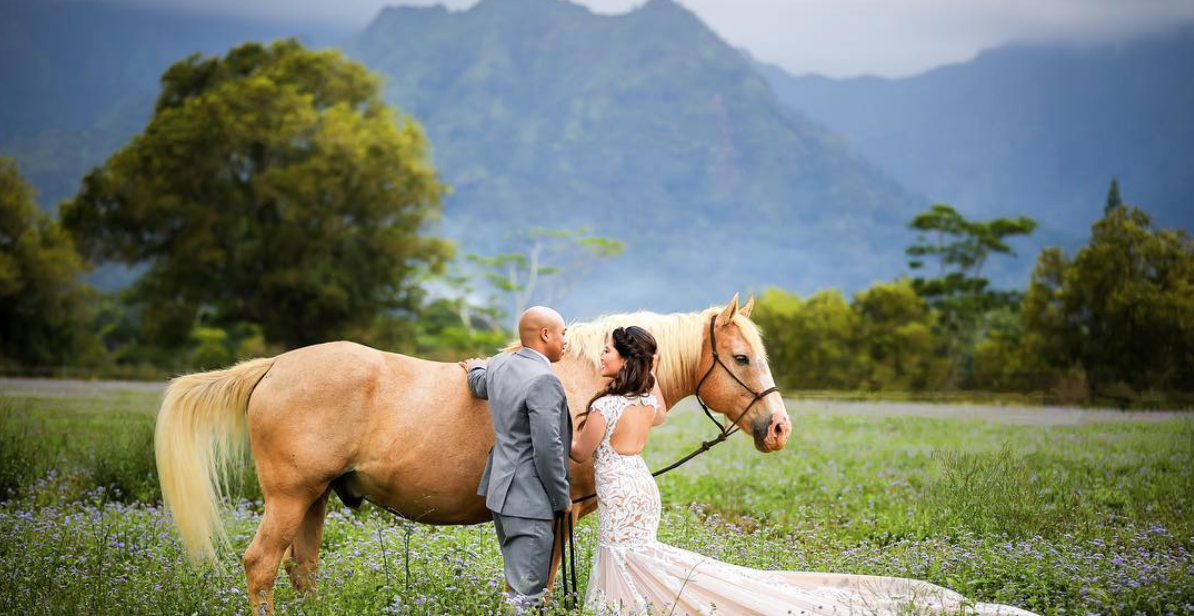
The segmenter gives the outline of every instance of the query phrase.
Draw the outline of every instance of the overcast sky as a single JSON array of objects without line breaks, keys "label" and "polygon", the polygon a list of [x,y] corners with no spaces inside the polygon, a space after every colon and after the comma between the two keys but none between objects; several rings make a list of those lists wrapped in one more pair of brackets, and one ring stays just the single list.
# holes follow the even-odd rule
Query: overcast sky
[{"label": "overcast sky", "polygon": [[[969,59],[982,50],[1014,41],[1062,41],[1084,43],[1119,39],[1194,22],[1194,0],[675,0],[698,14],[705,22],[731,44],[746,49],[763,61],[777,64],[795,74],[816,73],[839,77],[864,74],[902,76]],[[473,6],[476,0],[117,0],[160,7],[174,5],[199,13],[287,19],[304,23],[335,23],[349,29],[364,26],[383,6],[397,4],[427,5],[442,4],[459,11]],[[599,13],[623,13],[642,4],[644,0],[573,0]]]}]

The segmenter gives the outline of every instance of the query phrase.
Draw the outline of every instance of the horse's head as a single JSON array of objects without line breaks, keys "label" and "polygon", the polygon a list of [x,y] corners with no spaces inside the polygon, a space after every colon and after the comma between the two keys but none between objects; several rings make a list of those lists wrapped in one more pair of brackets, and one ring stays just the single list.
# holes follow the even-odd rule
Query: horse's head
[{"label": "horse's head", "polygon": [[[754,305],[753,297],[740,309],[737,294],[720,312],[715,309],[705,312],[706,329],[704,345],[698,366],[699,395],[711,409],[724,414],[728,421],[735,421],[740,429],[751,434],[759,451],[766,453],[783,449],[791,432],[791,423],[780,393],[773,392],[761,397],[755,395],[767,391],[775,386],[759,330],[749,317]],[[712,325],[711,332],[708,323],[711,319]]]}]

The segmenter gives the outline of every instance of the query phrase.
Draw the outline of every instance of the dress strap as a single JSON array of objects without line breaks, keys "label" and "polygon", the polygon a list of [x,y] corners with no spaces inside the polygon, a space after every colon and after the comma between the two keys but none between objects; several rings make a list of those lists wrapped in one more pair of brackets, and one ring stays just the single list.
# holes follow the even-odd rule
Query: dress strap
[{"label": "dress strap", "polygon": [[642,395],[627,397],[627,406],[633,406],[637,405],[654,407],[654,408],[659,409],[660,405],[655,395],[653,394],[644,394]]},{"label": "dress strap", "polygon": [[592,406],[593,410],[600,412],[606,421],[606,438],[612,432],[626,405],[625,403],[626,399],[620,396],[611,396],[607,395],[600,398],[594,402]]}]

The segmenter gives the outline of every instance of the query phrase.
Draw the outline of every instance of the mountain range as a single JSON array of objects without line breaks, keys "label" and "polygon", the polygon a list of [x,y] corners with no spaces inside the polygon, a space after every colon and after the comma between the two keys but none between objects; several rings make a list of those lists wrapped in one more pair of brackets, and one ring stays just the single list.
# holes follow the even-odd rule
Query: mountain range
[{"label": "mountain range", "polygon": [[[1109,177],[1119,175],[1126,199],[1156,210],[1163,222],[1187,226],[1191,187],[1189,131],[1172,113],[1193,91],[1181,60],[1169,58],[1146,79],[1133,72],[1132,95],[1119,92],[1114,114],[1088,101],[1080,112],[1119,118],[1114,131],[1086,130],[1087,122],[1064,114],[1066,106],[1097,92],[1030,76],[1067,59],[1070,75],[1078,65],[1128,89],[1118,71],[1139,71],[1144,60],[1110,62],[1103,51],[1076,56],[1062,49],[997,50],[968,63],[901,80],[838,80],[790,76],[749,59],[673,0],[652,0],[624,15],[601,15],[560,0],[483,0],[466,11],[423,6],[386,8],[360,32],[312,31],[297,34],[314,47],[334,41],[346,54],[384,76],[386,101],[422,124],[430,138],[435,165],[452,189],[437,233],[453,238],[462,253],[490,254],[518,249],[517,231],[533,227],[585,229],[626,242],[627,254],[604,263],[560,305],[569,316],[586,317],[618,309],[689,310],[727,299],[734,291],[776,285],[802,293],[833,286],[851,291],[905,272],[903,250],[912,238],[905,222],[934,201],[949,201],[971,216],[1030,214],[1047,225],[999,274],[1007,284],[1022,284],[1040,243],[1077,244],[1099,213]],[[0,89],[0,154],[15,156],[48,208],[74,193],[83,174],[136,134],[149,116],[162,70],[191,53],[221,53],[237,43],[296,34],[283,26],[184,15],[91,2],[0,0],[0,80],[16,87]],[[1012,126],[1035,117],[1034,130],[1017,133],[992,121],[1012,100]],[[1117,49],[1120,56],[1148,55],[1133,47]],[[1105,160],[1134,160],[1136,167],[1108,165]],[[1107,156],[1091,156],[1094,146],[1106,146]],[[919,110],[917,96],[935,97]],[[119,272],[104,284],[121,284]]]},{"label": "mountain range", "polygon": [[1186,28],[1108,45],[1016,44],[986,51],[964,64],[942,67],[905,79],[868,78],[834,79],[810,75],[794,77],[774,66],[758,65],[782,100],[847,139],[862,154],[915,193],[953,204],[965,213],[1001,215],[1029,213],[1057,232],[1083,232],[1098,215],[1112,177],[1118,178],[1128,202],[1145,207],[1163,225],[1190,229],[1194,219],[1194,31]]}]

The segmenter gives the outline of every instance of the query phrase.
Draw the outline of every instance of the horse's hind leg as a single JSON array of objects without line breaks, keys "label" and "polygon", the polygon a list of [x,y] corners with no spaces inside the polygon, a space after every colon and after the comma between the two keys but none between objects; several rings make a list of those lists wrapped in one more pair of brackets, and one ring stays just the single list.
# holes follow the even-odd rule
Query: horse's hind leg
[{"label": "horse's hind leg", "polygon": [[274,609],[273,589],[284,552],[291,546],[307,513],[315,501],[326,489],[326,485],[322,490],[311,493],[277,493],[265,495],[265,511],[260,525],[245,554],[244,561],[251,607],[257,611],[263,604],[270,613]]},{"label": "horse's hind leg", "polygon": [[325,519],[327,501],[330,493],[330,488],[316,499],[309,507],[291,544],[290,557],[285,563],[286,570],[296,591],[302,594],[314,594],[317,589],[317,574],[318,556]]}]

